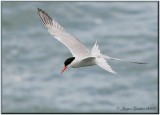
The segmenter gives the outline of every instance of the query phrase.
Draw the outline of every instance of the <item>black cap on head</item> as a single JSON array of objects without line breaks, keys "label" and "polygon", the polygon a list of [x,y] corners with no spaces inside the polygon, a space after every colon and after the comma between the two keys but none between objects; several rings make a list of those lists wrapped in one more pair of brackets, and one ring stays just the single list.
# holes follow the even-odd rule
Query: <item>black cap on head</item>
[{"label": "black cap on head", "polygon": [[68,66],[75,58],[76,57],[72,57],[67,59],[66,59],[64,63],[65,66]]}]

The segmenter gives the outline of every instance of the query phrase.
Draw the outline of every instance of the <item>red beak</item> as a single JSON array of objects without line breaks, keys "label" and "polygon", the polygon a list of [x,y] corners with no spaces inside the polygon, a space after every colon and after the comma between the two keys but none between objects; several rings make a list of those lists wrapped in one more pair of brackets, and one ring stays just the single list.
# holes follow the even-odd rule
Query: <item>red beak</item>
[{"label": "red beak", "polygon": [[67,66],[65,66],[62,68],[61,75],[67,68]]}]

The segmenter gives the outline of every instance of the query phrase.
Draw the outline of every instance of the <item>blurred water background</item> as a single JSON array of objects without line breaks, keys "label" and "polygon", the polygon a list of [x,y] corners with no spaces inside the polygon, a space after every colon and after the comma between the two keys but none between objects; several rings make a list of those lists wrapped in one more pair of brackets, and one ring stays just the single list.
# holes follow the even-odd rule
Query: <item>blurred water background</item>
[{"label": "blurred water background", "polygon": [[[2,112],[21,113],[48,113],[77,112],[81,113],[85,112],[96,113],[130,113],[141,113],[157,112],[158,107],[157,92],[158,83],[157,70],[157,44],[158,40],[157,31],[157,2],[2,2]],[[112,60],[107,62],[112,66],[112,68],[121,75],[117,76],[105,71],[97,66],[74,69],[70,68],[61,75],[60,72],[66,58],[72,57],[68,49],[58,41],[51,36],[41,23],[37,14],[37,9],[38,7],[44,10],[64,27],[67,31],[75,36],[90,49],[91,49],[97,39],[102,53],[114,57],[135,61],[146,62],[150,64],[144,65],[140,65],[123,62],[114,61]],[[139,110],[133,110],[134,107],[142,108],[153,107],[149,110],[145,109]],[[129,110],[123,110],[123,108],[132,108]]]}]

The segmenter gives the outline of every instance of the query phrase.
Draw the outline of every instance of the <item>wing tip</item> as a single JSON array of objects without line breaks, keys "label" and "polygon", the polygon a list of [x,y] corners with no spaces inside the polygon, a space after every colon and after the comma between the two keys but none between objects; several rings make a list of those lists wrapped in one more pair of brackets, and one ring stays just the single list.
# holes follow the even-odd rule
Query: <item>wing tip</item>
[{"label": "wing tip", "polygon": [[38,11],[37,12],[40,16],[41,11],[42,12],[44,11],[38,7],[37,9]]},{"label": "wing tip", "polygon": [[44,25],[48,25],[46,24],[50,25],[53,25],[52,20],[52,19],[46,12],[39,8],[37,8],[38,11],[37,12],[39,16],[40,19]]},{"label": "wing tip", "polygon": [[37,8],[39,12],[41,10],[38,6]]}]

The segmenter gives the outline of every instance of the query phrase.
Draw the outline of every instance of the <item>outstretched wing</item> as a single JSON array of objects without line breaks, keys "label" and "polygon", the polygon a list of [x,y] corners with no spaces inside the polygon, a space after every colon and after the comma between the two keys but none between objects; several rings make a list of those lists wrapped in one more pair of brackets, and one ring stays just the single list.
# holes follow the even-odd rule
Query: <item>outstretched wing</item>
[{"label": "outstretched wing", "polygon": [[97,60],[96,58],[96,64],[100,67],[106,70],[107,71],[108,71],[114,74],[117,74],[111,67],[107,62],[106,60],[102,58],[98,58]]},{"label": "outstretched wing", "polygon": [[65,31],[63,27],[50,17],[47,13],[42,10],[38,8],[38,14],[40,18],[40,19],[44,25],[51,34],[52,35],[58,40],[66,46],[70,51],[74,57],[79,58],[83,58],[91,56],[91,54],[87,48],[77,39]]}]

